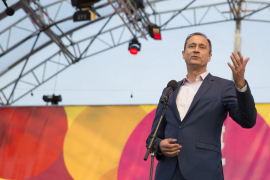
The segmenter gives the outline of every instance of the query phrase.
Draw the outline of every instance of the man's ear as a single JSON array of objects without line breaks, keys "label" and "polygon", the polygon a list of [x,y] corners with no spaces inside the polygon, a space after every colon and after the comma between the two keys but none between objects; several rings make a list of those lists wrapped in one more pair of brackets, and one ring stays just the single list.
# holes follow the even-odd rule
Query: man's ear
[{"label": "man's ear", "polygon": [[184,57],[185,51],[182,51],[182,56],[184,60]]},{"label": "man's ear", "polygon": [[208,62],[212,61],[211,60],[212,54],[211,55],[210,53]]}]

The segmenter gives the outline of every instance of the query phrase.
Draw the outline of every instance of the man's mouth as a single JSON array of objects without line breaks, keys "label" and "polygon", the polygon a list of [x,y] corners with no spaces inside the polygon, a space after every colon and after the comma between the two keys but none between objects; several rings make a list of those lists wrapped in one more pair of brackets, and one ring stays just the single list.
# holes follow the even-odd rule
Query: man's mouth
[{"label": "man's mouth", "polygon": [[192,58],[200,58],[197,56],[192,56]]}]

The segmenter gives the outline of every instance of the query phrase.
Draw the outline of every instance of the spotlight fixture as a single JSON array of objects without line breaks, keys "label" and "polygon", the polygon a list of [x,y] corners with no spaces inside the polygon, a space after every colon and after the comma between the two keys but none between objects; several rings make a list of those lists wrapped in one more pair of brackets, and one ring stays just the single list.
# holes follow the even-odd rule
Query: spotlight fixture
[{"label": "spotlight fixture", "polygon": [[6,12],[7,15],[9,16],[13,16],[15,11],[14,10],[13,8],[9,8],[6,2],[6,0],[2,0],[6,7],[7,7]]},{"label": "spotlight fixture", "polygon": [[48,103],[49,102],[51,102],[52,105],[57,105],[59,104],[57,103],[62,101],[62,99],[61,95],[55,96],[54,94],[52,95],[46,95],[48,96],[44,95],[43,98],[43,100]]},{"label": "spotlight fixture", "polygon": [[89,7],[90,7],[94,4],[100,1],[101,0],[71,0],[72,4],[72,6],[74,6],[78,8]]},{"label": "spotlight fixture", "polygon": [[148,28],[150,36],[151,37],[156,40],[161,40],[161,36],[160,27],[159,27],[155,24],[149,24]]},{"label": "spotlight fixture", "polygon": [[94,13],[90,10],[92,7],[92,5],[100,1],[101,0],[71,0],[73,6],[77,8],[77,12],[75,12],[73,16],[73,20],[74,22],[79,21],[92,20],[96,19],[96,17]]},{"label": "spotlight fixture", "polygon": [[129,50],[131,54],[135,55],[139,52],[137,51],[140,51],[141,47],[141,43],[139,43],[139,41],[135,38],[131,40],[130,40],[129,44],[128,49]]}]

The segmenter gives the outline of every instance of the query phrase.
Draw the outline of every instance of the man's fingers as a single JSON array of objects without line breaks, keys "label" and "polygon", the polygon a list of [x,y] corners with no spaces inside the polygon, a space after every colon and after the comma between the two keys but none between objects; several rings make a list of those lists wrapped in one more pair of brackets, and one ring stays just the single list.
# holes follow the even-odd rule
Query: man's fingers
[{"label": "man's fingers", "polygon": [[229,62],[227,63],[229,67],[230,67],[233,72],[235,72],[235,69]]},{"label": "man's fingers", "polygon": [[182,148],[182,146],[174,146],[176,147],[168,148],[164,147],[162,151],[167,152],[173,152],[178,150]]},{"label": "man's fingers", "polygon": [[182,147],[183,146],[181,146],[178,144],[164,144],[162,147],[165,149],[172,149],[177,148],[175,149],[179,148],[178,149]]},{"label": "man's fingers", "polygon": [[246,65],[250,59],[249,57],[245,59],[244,62],[244,66],[246,66]]},{"label": "man's fingers", "polygon": [[239,50],[237,51],[239,58],[240,56],[240,63],[243,63],[243,57],[240,51]]},{"label": "man's fingers", "polygon": [[[235,67],[237,64],[239,66],[241,63],[238,56],[233,52],[232,53],[233,57],[235,61],[234,63]],[[231,57],[231,59],[232,59],[232,58]],[[236,63],[236,64],[235,65],[235,63]]]},{"label": "man's fingers", "polygon": [[237,61],[235,60],[234,56],[231,55],[230,57],[235,67],[239,66],[238,65]]},{"label": "man's fingers", "polygon": [[177,139],[173,139],[172,138],[168,139],[165,139],[161,141],[159,146],[161,150],[164,154],[165,155],[171,157],[178,155],[179,151],[180,153],[180,148],[182,148],[182,146],[176,143],[177,141]]},{"label": "man's fingers", "polygon": [[183,147],[175,142],[177,142],[177,139],[168,138],[170,139],[165,139],[161,141],[160,146],[160,148],[162,152],[165,156],[172,157],[177,156],[181,150],[179,149]]},{"label": "man's fingers", "polygon": [[179,149],[178,151],[170,152],[164,152],[164,155],[169,157],[173,157],[178,155],[180,151]]},{"label": "man's fingers", "polygon": [[177,142],[177,139],[175,139],[169,138],[168,141],[170,143]]}]

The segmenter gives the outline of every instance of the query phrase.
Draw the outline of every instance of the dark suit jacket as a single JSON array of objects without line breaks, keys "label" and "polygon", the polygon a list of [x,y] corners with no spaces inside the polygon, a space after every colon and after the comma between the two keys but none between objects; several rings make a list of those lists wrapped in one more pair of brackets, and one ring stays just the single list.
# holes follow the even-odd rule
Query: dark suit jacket
[{"label": "dark suit jacket", "polygon": [[[157,155],[157,148],[156,150],[156,157],[159,161],[156,169],[155,180],[170,180],[173,174],[178,160],[181,172],[186,179],[191,180],[223,180],[223,173],[221,161],[222,156],[221,151],[221,137],[222,127],[228,113],[233,120],[244,128],[250,128],[254,126],[256,122],[257,112],[255,108],[255,104],[249,86],[245,92],[241,92],[237,91],[232,81],[213,76],[209,73],[204,80],[195,96],[187,113],[183,121],[181,121],[176,103],[176,98],[180,88],[182,81],[178,82],[178,89],[173,92],[169,100],[170,104],[162,122],[155,141],[158,148],[158,146],[161,140],[169,138],[177,139],[179,144],[182,145],[179,155],[174,157],[167,157],[163,155]],[[156,112],[155,118],[152,127],[152,132],[153,134],[162,112],[163,104],[159,103]],[[150,142],[148,138],[147,140],[148,144]]]}]

